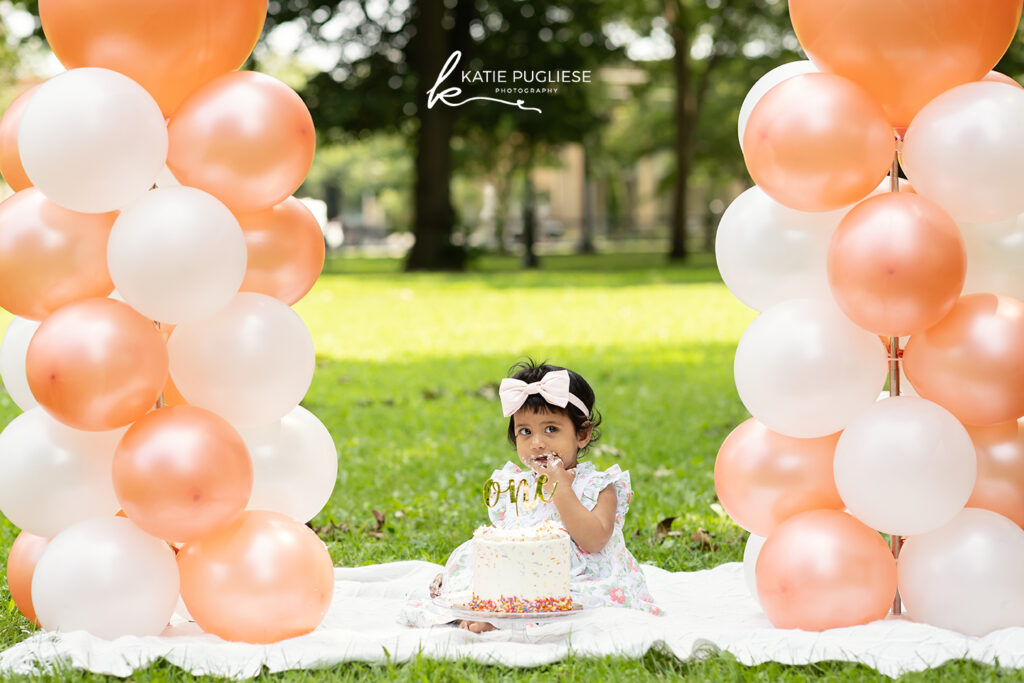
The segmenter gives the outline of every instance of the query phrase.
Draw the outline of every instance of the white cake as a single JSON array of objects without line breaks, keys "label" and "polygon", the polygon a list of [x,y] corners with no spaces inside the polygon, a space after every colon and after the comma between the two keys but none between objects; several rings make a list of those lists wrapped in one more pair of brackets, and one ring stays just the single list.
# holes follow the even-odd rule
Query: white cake
[{"label": "white cake", "polygon": [[480,611],[513,613],[563,611],[573,609],[570,593],[570,536],[564,529],[552,521],[546,521],[537,526],[519,529],[502,529],[491,526],[481,527],[474,533],[474,564],[471,608]]}]

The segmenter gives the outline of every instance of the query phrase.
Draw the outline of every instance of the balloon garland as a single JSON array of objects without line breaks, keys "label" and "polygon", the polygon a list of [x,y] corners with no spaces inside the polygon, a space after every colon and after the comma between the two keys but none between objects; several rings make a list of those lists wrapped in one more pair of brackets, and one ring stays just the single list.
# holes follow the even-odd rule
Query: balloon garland
[{"label": "balloon garland", "polygon": [[[734,201],[720,221],[716,251],[724,282],[743,302],[761,311],[738,343],[734,379],[741,399],[753,417],[730,433],[718,455],[714,477],[720,503],[737,523],[751,532],[744,563],[762,608],[775,626],[818,630],[856,625],[894,614],[974,635],[1024,623],[1024,586],[1009,569],[1024,558],[1024,296],[1019,256],[1024,248],[1024,197],[1017,188],[1024,173],[1024,88],[992,69],[1012,40],[1021,16],[1021,0],[909,0],[790,0],[790,19],[810,61],[790,63],[766,74],[749,92],[739,120],[739,138],[750,175],[757,184]],[[889,397],[878,396],[888,376]],[[878,531],[891,535],[888,550]]]},{"label": "balloon garland", "polygon": [[296,92],[268,75],[235,70],[246,60],[262,30],[268,0],[39,0],[40,16],[49,44],[68,70],[19,97],[0,120],[0,171],[16,193],[0,205],[0,305],[16,315],[0,347],[2,380],[23,412],[0,433],[0,510],[23,530],[13,545],[6,572],[18,609],[48,630],[82,629],[105,638],[162,633],[180,597],[201,628],[227,639],[264,643],[308,633],[322,621],[333,595],[333,565],[325,544],[304,524],[328,502],[337,474],[337,453],[329,432],[317,418],[298,405],[312,381],[316,357],[308,328],[290,307],[312,288],[325,260],[318,222],[293,194],[311,166],[316,141],[310,114]]}]

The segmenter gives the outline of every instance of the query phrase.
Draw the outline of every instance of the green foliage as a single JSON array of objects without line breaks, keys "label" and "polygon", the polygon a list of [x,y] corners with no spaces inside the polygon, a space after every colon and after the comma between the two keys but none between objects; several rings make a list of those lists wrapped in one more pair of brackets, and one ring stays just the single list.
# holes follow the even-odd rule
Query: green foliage
[{"label": "green foliage", "polygon": [[995,68],[998,71],[1015,79],[1019,83],[1024,81],[1024,24],[1018,24],[1017,32],[1007,51]]},{"label": "green foliage", "polygon": [[331,218],[341,212],[359,212],[364,195],[375,195],[381,200],[388,225],[407,230],[410,224],[411,193],[413,180],[412,161],[406,141],[396,135],[379,134],[359,139],[354,137],[343,143],[320,145],[313,166],[297,194],[301,196],[328,197],[334,191],[339,199],[338,205],[329,207]]},{"label": "green foliage", "polygon": [[41,37],[41,30],[38,35],[20,36],[12,33],[4,18],[17,10],[35,12],[35,0],[29,2],[7,0],[0,12],[0,115],[4,112],[14,99],[30,86],[20,81],[32,78],[31,70],[25,67],[40,60],[44,51],[44,42]]},{"label": "green foliage", "polygon": [[[415,66],[422,37],[412,28],[418,0],[395,3],[310,3],[300,0],[270,2],[267,28],[289,21],[300,21],[313,39],[345,46],[336,67],[311,77],[303,92],[320,132],[332,140],[353,132],[383,131],[409,133],[416,129],[417,103],[434,82],[417,83]],[[463,90],[457,100],[483,95],[515,101],[521,97],[496,95],[493,85],[463,83],[457,78],[463,69],[588,69],[600,64],[616,51],[604,45],[601,29],[603,3],[598,0],[584,0],[556,5],[525,0],[457,0],[447,3],[441,29],[450,48],[464,53],[459,68],[449,81]],[[570,96],[563,87],[558,96],[521,96],[531,106],[541,106],[544,116],[495,103],[477,102],[456,110],[456,134],[501,128],[505,118],[531,138],[552,143],[579,138],[581,132],[599,120],[581,86]]]},{"label": "green foliage", "polygon": [[[796,667],[770,662],[755,666],[743,665],[728,653],[720,653],[710,649],[696,653],[696,658],[683,661],[658,650],[651,650],[641,657],[570,658],[534,668],[519,669],[464,660],[444,661],[418,657],[406,663],[369,664],[358,662],[340,664],[328,669],[289,671],[273,674],[265,672],[250,681],[279,681],[283,683],[390,681],[425,683],[436,681],[505,681],[510,679],[532,683],[546,683],[553,680],[589,682],[598,681],[661,681],[688,680],[711,683],[726,681],[788,682],[825,681],[867,681],[887,683],[893,680],[863,665],[840,662],[824,662]],[[923,672],[906,674],[897,680],[903,683],[970,683],[995,680],[1006,681],[1024,681],[1024,673],[1017,670],[959,660]],[[86,683],[113,683],[125,680],[116,677],[76,672],[67,668],[59,668],[55,671],[30,677],[16,676],[4,677],[0,680],[52,683],[74,680]],[[162,661],[132,675],[128,680],[138,683],[157,683],[200,680]],[[202,677],[203,681],[232,681],[216,677]]]}]

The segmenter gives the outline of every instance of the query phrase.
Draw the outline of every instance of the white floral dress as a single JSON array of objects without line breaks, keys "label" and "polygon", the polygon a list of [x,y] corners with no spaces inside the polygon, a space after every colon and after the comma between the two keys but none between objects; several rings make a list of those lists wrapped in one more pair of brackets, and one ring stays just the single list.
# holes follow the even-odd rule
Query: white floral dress
[{"label": "white floral dress", "polygon": [[[626,547],[622,530],[624,519],[632,497],[629,474],[616,465],[603,472],[598,472],[591,462],[577,463],[572,489],[586,509],[593,509],[601,491],[609,485],[613,486],[617,501],[613,533],[601,552],[589,553],[581,550],[573,540],[571,544],[571,586],[573,591],[598,598],[608,606],[643,610],[658,615],[663,614],[649,592],[643,575],[635,559]],[[491,478],[503,486],[511,479],[526,479],[531,493],[529,503],[518,502],[518,514],[507,493],[502,494],[494,507],[489,509],[490,522],[497,527],[509,529],[533,526],[549,519],[561,524],[561,518],[555,505],[533,496],[537,475],[510,462],[500,470],[495,470]],[[442,593],[470,591],[473,568],[473,539],[457,547],[450,555],[443,574]]]}]

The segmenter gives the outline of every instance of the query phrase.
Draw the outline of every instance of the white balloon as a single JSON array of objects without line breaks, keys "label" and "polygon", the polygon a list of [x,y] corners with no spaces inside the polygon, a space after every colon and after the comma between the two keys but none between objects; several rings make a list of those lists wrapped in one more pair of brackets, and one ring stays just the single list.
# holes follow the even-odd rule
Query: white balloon
[{"label": "white balloon", "polygon": [[738,135],[741,152],[743,148],[743,139],[748,120],[755,106],[766,93],[776,85],[794,76],[810,73],[815,73],[820,70],[809,60],[801,60],[781,65],[771,70],[755,82],[743,100],[739,114],[738,123]]},{"label": "white balloon", "polygon": [[874,403],[888,372],[886,353],[878,337],[856,326],[844,316],[834,303],[811,299],[791,299],[778,304],[759,315],[745,331],[737,347],[734,364],[735,381],[740,398],[750,413],[773,431],[799,438],[815,438],[838,432]]},{"label": "white balloon", "polygon": [[132,203],[152,187],[165,163],[168,149],[168,138],[165,120],[158,105],[144,88],[128,77],[107,69],[88,67],[67,71],[42,84],[25,106],[18,132],[18,148],[25,171],[32,183],[50,200],[68,209],[88,213],[99,213],[119,209]]},{"label": "white balloon", "polygon": [[170,167],[165,166],[160,173],[155,181],[156,187],[161,188],[176,187],[181,186],[181,183],[169,168]]},{"label": "white balloon", "polygon": [[1024,232],[1024,212],[1016,216],[1003,220],[985,223],[975,223],[962,221],[958,222],[962,234],[966,237],[970,236],[985,237],[989,239],[996,239],[1008,236],[1015,233]]},{"label": "white balloon", "polygon": [[178,326],[172,334],[168,343],[171,376],[183,397],[191,404],[214,412],[238,427],[260,426],[279,420],[297,406],[310,386],[315,366],[315,351],[310,333],[297,313],[280,301],[262,294],[243,292],[236,295],[228,306],[212,317]]},{"label": "white balloon", "polygon": [[975,230],[963,231],[967,261],[967,270],[963,294],[986,293],[1005,295],[1024,300],[1024,228],[1004,235],[996,231]]},{"label": "white balloon", "polygon": [[929,532],[948,522],[963,508],[973,490],[977,471],[975,451],[967,431],[951,413],[933,402],[913,396],[901,396],[879,401],[849,424],[840,436],[834,459],[834,470],[837,489],[849,512],[867,525],[882,532],[907,536]]},{"label": "white balloon", "polygon": [[1013,626],[1024,626],[1024,583],[1019,575],[1024,562],[1024,531],[1009,519],[988,510],[965,508],[945,525],[928,533],[908,538],[901,549],[898,565],[899,590],[907,612],[913,620],[975,636],[981,636],[998,629]]},{"label": "white balloon", "polygon": [[157,635],[163,631],[174,611],[178,599],[179,577],[174,553],[164,541],[148,535],[127,519],[111,516],[86,520],[68,528],[52,539],[41,556],[34,571],[31,590],[33,603],[41,625],[48,630],[65,632],[83,630],[101,638],[112,639],[127,635],[142,636]]},{"label": "white balloon", "polygon": [[806,297],[831,299],[826,267],[828,250],[832,235],[848,209],[819,213],[800,212],[783,206],[755,186],[746,190],[729,205],[719,223],[716,240],[716,260],[723,279],[729,290],[747,306],[762,311],[783,300]]},{"label": "white balloon", "polygon": [[760,605],[756,582],[756,564],[762,547],[767,539],[764,537],[751,533],[745,545],[743,560],[743,566],[746,584],[751,596]]},{"label": "white balloon", "polygon": [[240,287],[245,275],[247,256],[246,242],[238,221],[227,207],[211,195],[192,187],[171,187],[151,190],[141,199],[122,211],[114,223],[108,240],[107,259],[111,277],[118,291],[128,304],[147,317],[165,323],[180,324],[208,317],[227,305]]},{"label": "white balloon", "polygon": [[281,420],[264,426],[239,430],[252,458],[254,478],[252,494],[246,509],[271,510],[285,514],[301,522],[309,521],[323,508],[332,494],[338,471],[338,455],[331,435],[317,417],[301,406],[297,406]]},{"label": "white balloon", "polygon": [[37,536],[52,537],[65,528],[87,518],[115,514],[120,507],[115,494],[111,474],[114,451],[125,429],[102,432],[85,432],[61,425],[38,406],[16,417],[0,435],[0,510],[15,525]]},{"label": "white balloon", "polygon": [[37,321],[14,317],[7,329],[0,344],[0,374],[5,388],[17,406],[26,412],[38,405],[27,382],[25,361],[28,346],[36,330],[41,323]]},{"label": "white balloon", "polygon": [[1024,90],[1008,84],[988,81],[980,81],[957,86],[936,97],[917,114],[906,131],[902,151],[902,166],[917,192],[939,204],[959,221],[990,222],[1010,218],[1024,212],[1024,192],[1020,192],[1020,178],[1024,176],[1024,126],[1019,125],[1024,118]]}]

